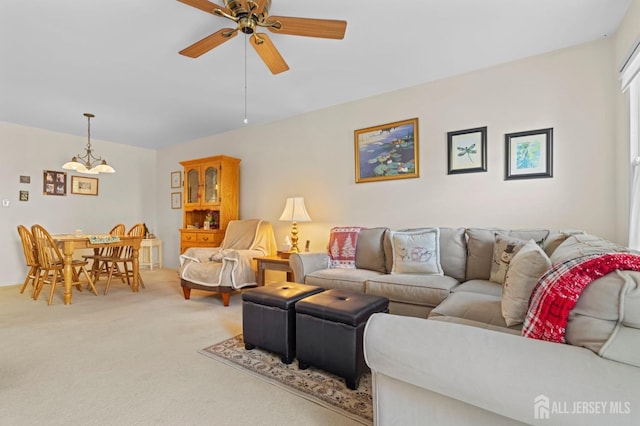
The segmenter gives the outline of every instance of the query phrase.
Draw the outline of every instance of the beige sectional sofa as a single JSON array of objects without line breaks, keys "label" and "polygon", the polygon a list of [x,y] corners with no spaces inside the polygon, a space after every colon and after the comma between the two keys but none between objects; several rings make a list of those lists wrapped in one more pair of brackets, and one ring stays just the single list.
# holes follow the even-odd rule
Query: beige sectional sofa
[{"label": "beige sectional sofa", "polygon": [[[640,424],[640,272],[615,271],[595,280],[585,289],[571,313],[566,328],[566,345],[521,337],[522,324],[503,316],[505,285],[492,281],[492,264],[495,260],[494,248],[499,235],[505,239],[534,240],[554,265],[592,253],[629,251],[625,248],[592,235],[570,232],[553,232],[549,230],[511,230],[466,228],[439,228],[441,275],[431,275],[393,273],[393,231],[385,228],[361,230],[356,248],[356,269],[329,269],[328,255],[321,253],[292,254],[290,261],[296,280],[328,288],[340,288],[385,296],[390,299],[390,312],[398,315],[376,314],[369,320],[364,339],[366,360],[372,370],[374,390],[374,416],[376,424],[484,424],[488,425],[507,424]],[[514,281],[508,270],[516,268],[512,263],[507,271],[506,283]]]},{"label": "beige sectional sofa", "polygon": [[[393,259],[392,232],[410,232],[415,230],[393,231],[387,228],[362,229],[358,238],[355,256],[355,269],[329,268],[329,255],[325,253],[301,253],[291,255],[290,262],[296,282],[305,283],[326,288],[337,288],[387,297],[390,301],[390,312],[394,314],[426,318],[432,310],[442,304],[452,293],[459,292],[471,293],[468,298],[486,304],[489,298],[495,301],[489,310],[482,309],[483,316],[474,320],[494,319],[487,322],[506,327],[506,323],[500,320],[500,305],[501,285],[490,281],[491,265],[496,234],[523,240],[533,239],[543,245],[546,250],[553,250],[569,233],[553,233],[547,229],[517,230],[439,227],[439,256],[443,274],[419,274],[393,273]],[[436,315],[447,315],[446,311],[439,310]],[[458,309],[462,307],[455,306],[451,309]]]}]

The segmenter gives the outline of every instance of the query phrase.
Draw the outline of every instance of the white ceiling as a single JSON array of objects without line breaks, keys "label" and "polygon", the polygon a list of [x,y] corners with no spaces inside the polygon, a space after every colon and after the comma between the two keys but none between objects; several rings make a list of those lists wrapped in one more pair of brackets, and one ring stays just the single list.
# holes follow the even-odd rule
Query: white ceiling
[{"label": "white ceiling", "polygon": [[[145,147],[163,147],[244,127],[245,43],[243,34],[194,60],[177,52],[222,27],[234,27],[233,23],[174,0],[0,0],[0,120],[73,134],[86,135],[85,111],[93,113],[92,138]],[[489,66],[606,37],[614,34],[632,0],[407,0],[403,1],[361,0],[272,0],[271,15],[348,20],[345,40],[328,40],[268,33],[291,69],[274,77],[249,44],[247,49],[248,126],[256,125]]]}]

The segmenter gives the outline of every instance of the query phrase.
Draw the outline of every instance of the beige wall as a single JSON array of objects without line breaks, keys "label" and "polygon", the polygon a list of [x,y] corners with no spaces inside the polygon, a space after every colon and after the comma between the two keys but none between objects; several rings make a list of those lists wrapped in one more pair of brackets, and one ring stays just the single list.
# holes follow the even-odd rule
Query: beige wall
[{"label": "beige wall", "polygon": [[[579,228],[612,239],[616,238],[616,196],[615,189],[616,151],[614,146],[616,83],[612,39],[599,41],[318,111],[278,122],[209,137],[158,151],[158,175],[166,177],[167,184],[158,186],[159,222],[170,240],[165,247],[167,264],[176,264],[178,254],[177,229],[181,223],[181,213],[165,208],[169,201],[169,171],[181,169],[177,161],[217,154],[241,157],[241,218],[258,217],[273,221],[279,244],[288,231],[288,225],[277,221],[287,196],[304,195],[313,222],[300,225],[300,240],[311,239],[313,250],[325,250],[330,227],[337,225],[389,226],[393,228],[425,226],[482,226]],[[413,117],[419,117],[420,179],[355,184],[353,130]],[[554,177],[550,179],[504,181],[504,133],[554,127]],[[447,176],[446,132],[488,125],[488,172]]]}]

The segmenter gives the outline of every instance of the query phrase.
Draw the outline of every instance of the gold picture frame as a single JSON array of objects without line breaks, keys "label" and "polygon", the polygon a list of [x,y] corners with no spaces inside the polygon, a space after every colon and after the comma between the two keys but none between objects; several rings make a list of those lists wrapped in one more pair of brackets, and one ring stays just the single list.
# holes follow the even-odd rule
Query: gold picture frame
[{"label": "gold picture frame", "polygon": [[75,176],[71,176],[71,194],[88,195],[98,196],[98,186],[99,182],[98,178],[94,178]]},{"label": "gold picture frame", "polygon": [[418,156],[418,118],[410,119],[361,129],[354,132],[355,155],[355,177],[356,183],[400,179],[415,178],[419,177]]}]

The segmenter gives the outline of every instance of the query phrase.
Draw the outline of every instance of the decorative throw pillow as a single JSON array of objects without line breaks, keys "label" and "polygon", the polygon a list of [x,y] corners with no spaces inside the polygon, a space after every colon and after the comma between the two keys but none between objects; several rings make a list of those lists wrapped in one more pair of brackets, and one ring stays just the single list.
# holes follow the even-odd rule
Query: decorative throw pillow
[{"label": "decorative throw pillow", "polygon": [[497,235],[496,235],[494,244],[493,253],[490,276],[490,281],[502,284],[504,283],[505,275],[510,263],[521,247],[525,245],[528,241]]},{"label": "decorative throw pillow", "polygon": [[523,323],[528,309],[528,303],[531,295],[540,277],[552,266],[549,258],[546,254],[534,240],[529,240],[515,255],[510,263],[506,273],[504,284],[502,291],[502,299],[501,304],[502,314],[508,326],[511,326]]},{"label": "decorative throw pillow", "polygon": [[358,235],[362,227],[335,227],[331,229],[329,243],[330,268],[338,268],[355,269],[355,260]]},{"label": "decorative throw pillow", "polygon": [[372,228],[362,229],[358,235],[358,242],[356,248],[355,263],[356,269],[364,269],[371,270],[383,273],[387,273],[385,266],[385,259],[384,244],[385,234],[389,228]]},{"label": "decorative throw pillow", "polygon": [[426,228],[422,229],[409,231],[391,231],[391,238],[393,257],[393,265],[391,273],[396,274],[406,273],[413,274],[422,274],[443,275],[443,271],[440,264],[439,235],[439,228]]}]

